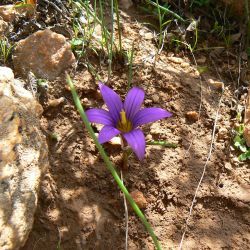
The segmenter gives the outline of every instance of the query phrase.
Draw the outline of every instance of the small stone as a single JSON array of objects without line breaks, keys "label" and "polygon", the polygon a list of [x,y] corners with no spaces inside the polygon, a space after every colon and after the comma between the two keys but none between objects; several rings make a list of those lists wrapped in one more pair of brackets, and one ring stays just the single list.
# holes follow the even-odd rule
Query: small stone
[{"label": "small stone", "polygon": [[153,94],[152,97],[152,99],[154,103],[158,103],[160,98],[159,97],[157,94]]},{"label": "small stone", "polygon": [[75,64],[75,58],[71,50],[71,47],[64,36],[51,31],[48,29],[42,31],[38,31],[31,35],[29,37],[18,42],[13,55],[13,61],[15,69],[22,76],[26,77],[30,71],[33,72],[36,77],[51,80],[53,80],[63,72],[70,67]]},{"label": "small stone", "polygon": [[189,121],[193,121],[194,122],[198,121],[199,117],[199,114],[195,111],[188,111],[186,114],[186,116]]},{"label": "small stone", "polygon": [[65,86],[65,88],[67,91],[71,91],[70,87],[67,83]]},{"label": "small stone", "polygon": [[91,100],[85,97],[86,98],[83,98],[82,102],[85,107],[90,108],[88,107],[93,107],[94,106],[94,102]]},{"label": "small stone", "polygon": [[121,145],[122,141],[121,143],[121,137],[117,136],[115,137],[114,137],[108,142],[112,145]]},{"label": "small stone", "polygon": [[206,61],[206,57],[205,56],[201,56],[201,57],[197,59],[197,63],[202,64],[204,64]]},{"label": "small stone", "polygon": [[238,165],[240,161],[239,161],[238,157],[233,157],[232,159],[233,163],[237,165],[237,163]]},{"label": "small stone", "polygon": [[190,67],[190,64],[187,62],[182,62],[181,65],[182,68],[186,68]]},{"label": "small stone", "polygon": [[183,59],[182,58],[174,57],[168,57],[168,60],[174,63],[179,64],[183,63]]},{"label": "small stone", "polygon": [[227,129],[223,127],[224,128],[220,128],[218,132],[218,138],[219,140],[223,140],[227,138],[228,134],[228,130]]},{"label": "small stone", "polygon": [[152,104],[152,100],[148,99],[145,99],[145,102],[143,103],[148,104]]},{"label": "small stone", "polygon": [[60,98],[51,100],[48,101],[48,106],[51,107],[56,107],[63,103],[64,101],[65,103],[65,98],[63,97]]},{"label": "small stone", "polygon": [[225,164],[225,169],[229,170],[230,172],[232,170],[232,166],[231,163],[227,162]]},{"label": "small stone", "polygon": [[222,91],[224,88],[224,83],[219,81],[215,81],[212,79],[208,79],[208,83],[209,83],[211,87],[217,90]]},{"label": "small stone", "polygon": [[147,40],[150,40],[154,38],[154,36],[152,32],[148,32],[144,34],[144,38]]},{"label": "small stone", "polygon": [[148,203],[147,202],[147,201],[144,196],[143,193],[138,190],[135,190],[130,193],[132,197],[140,209],[144,209],[146,208]]},{"label": "small stone", "polygon": [[197,204],[196,208],[197,206],[197,209],[201,210],[203,207],[204,206],[200,203],[198,204]]}]

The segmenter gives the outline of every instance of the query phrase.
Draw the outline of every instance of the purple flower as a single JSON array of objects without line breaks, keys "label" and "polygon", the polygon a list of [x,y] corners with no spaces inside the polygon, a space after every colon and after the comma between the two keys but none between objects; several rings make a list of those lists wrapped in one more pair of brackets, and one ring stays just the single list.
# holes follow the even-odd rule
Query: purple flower
[{"label": "purple flower", "polygon": [[140,109],[144,99],[144,92],[141,88],[133,87],[128,93],[123,104],[119,95],[111,89],[100,82],[99,86],[102,96],[109,110],[109,111],[102,109],[91,109],[86,111],[87,116],[90,122],[95,123],[103,124],[104,126],[100,131],[98,140],[101,144],[107,142],[117,135],[121,134],[125,139],[140,160],[142,160],[145,154],[145,138],[143,132],[138,127],[141,125],[159,120],[160,119],[172,116],[171,113],[160,108],[148,108]]}]

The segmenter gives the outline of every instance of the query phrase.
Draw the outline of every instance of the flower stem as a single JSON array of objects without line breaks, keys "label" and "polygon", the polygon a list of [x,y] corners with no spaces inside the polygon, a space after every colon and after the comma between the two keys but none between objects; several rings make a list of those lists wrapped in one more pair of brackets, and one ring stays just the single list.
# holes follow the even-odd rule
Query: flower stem
[{"label": "flower stem", "polygon": [[113,165],[102,146],[99,142],[90,123],[82,106],[79,98],[76,91],[73,83],[69,75],[67,73],[67,83],[69,84],[73,98],[74,102],[81,117],[84,123],[98,150],[108,169],[117,183],[119,187],[124,194],[127,200],[128,200],[136,214],[140,219],[144,225],[146,229],[152,238],[154,243],[157,250],[161,250],[161,247],[159,242],[151,226],[142,212],[133,199],[127,189],[124,185]]}]

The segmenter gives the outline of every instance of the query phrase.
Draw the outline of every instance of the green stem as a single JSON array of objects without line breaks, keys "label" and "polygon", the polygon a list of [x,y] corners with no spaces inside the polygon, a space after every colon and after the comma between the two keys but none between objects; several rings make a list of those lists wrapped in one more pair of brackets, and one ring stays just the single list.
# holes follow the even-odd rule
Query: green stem
[{"label": "green stem", "polygon": [[160,7],[159,2],[160,1],[156,0],[158,15],[159,21],[159,25],[160,31],[159,31],[160,33],[159,38],[158,51],[158,53],[162,45],[163,40],[162,27],[162,18],[161,11]]},{"label": "green stem", "polygon": [[120,18],[118,4],[117,0],[115,0],[115,9],[117,21],[118,34],[119,42],[119,52],[122,53],[122,40],[121,33]]},{"label": "green stem", "polygon": [[175,148],[179,146],[178,145],[174,143],[171,143],[167,141],[149,141],[145,143],[148,145],[158,145],[171,148]]},{"label": "green stem", "polygon": [[136,214],[140,219],[144,225],[146,229],[152,238],[154,243],[157,250],[161,250],[161,247],[159,242],[151,226],[147,220],[145,216],[135,202],[121,180],[111,161],[110,160],[101,144],[99,142],[94,132],[94,131],[89,122],[85,112],[81,104],[81,102],[78,96],[73,83],[69,75],[67,75],[67,83],[69,84],[72,94],[74,102],[81,117],[87,129],[97,148],[108,169],[117,183],[119,187],[124,194],[127,200],[128,200]]},{"label": "green stem", "polygon": [[150,0],[148,0],[149,3],[158,8],[164,11],[164,12],[173,16],[179,20],[183,22],[185,22],[185,21],[184,19],[174,12],[166,8],[165,7],[158,4]]}]

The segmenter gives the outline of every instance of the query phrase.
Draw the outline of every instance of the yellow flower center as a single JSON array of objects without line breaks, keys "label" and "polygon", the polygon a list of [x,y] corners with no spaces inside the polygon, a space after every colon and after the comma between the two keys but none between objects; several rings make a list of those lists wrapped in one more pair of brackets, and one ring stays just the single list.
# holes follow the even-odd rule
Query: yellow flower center
[{"label": "yellow flower center", "polygon": [[117,129],[118,129],[123,132],[125,133],[131,131],[132,129],[132,123],[127,119],[126,114],[124,110],[123,109],[120,113],[120,120],[117,124]]}]

